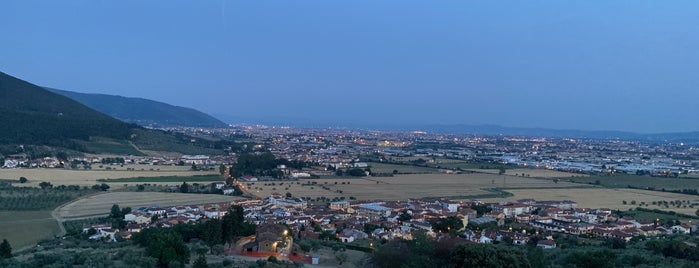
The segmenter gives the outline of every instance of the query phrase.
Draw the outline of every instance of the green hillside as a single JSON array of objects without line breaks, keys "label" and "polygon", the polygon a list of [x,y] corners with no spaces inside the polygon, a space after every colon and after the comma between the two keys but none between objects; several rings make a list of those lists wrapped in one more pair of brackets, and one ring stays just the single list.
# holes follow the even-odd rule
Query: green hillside
[{"label": "green hillside", "polygon": [[145,126],[174,126],[220,128],[227,127],[227,124],[207,114],[191,108],[181,107],[146,99],[126,97],[102,94],[94,94],[80,93],[47,88],[50,91],[63,95],[79,102],[91,108],[126,122],[133,123]]},{"label": "green hillside", "polygon": [[87,141],[92,137],[101,137],[124,140],[129,138],[133,128],[140,128],[136,125],[128,124],[91,109],[67,97],[50,92],[40,87],[0,72],[0,120],[3,126],[0,130],[0,144],[27,144],[56,146],[79,150],[83,149],[76,141]]},{"label": "green hillside", "polygon": [[0,72],[0,143],[0,158],[4,155],[19,153],[17,145],[25,145],[22,152],[34,157],[53,155],[61,151],[69,151],[95,153],[108,153],[126,155],[143,155],[143,150],[177,152],[185,154],[221,154],[225,148],[235,148],[242,146],[231,140],[210,140],[197,138],[178,133],[146,129],[135,124],[126,123],[94,110],[65,96],[51,92],[41,87]]}]

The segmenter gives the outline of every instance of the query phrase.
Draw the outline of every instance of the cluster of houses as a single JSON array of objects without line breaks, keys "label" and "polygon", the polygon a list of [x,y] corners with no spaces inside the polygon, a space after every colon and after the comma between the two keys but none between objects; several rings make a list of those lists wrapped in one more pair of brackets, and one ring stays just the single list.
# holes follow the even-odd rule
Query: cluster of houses
[{"label": "cluster of houses", "polygon": [[[236,158],[232,156],[219,156],[197,155],[184,155],[177,157],[155,157],[127,156],[119,158],[119,162],[108,163],[106,164],[141,165],[199,165],[212,166],[214,165],[232,163]],[[32,159],[28,155],[21,153],[4,157],[4,163],[0,168],[58,168],[65,164],[55,157],[45,157]],[[97,156],[84,157],[70,158],[68,162],[76,161],[90,165],[105,164],[105,158]]]},{"label": "cluster of houses", "polygon": [[[635,236],[656,236],[672,234],[687,234],[696,230],[698,226],[685,223],[667,227],[652,221],[637,220],[615,214],[612,209],[600,209],[578,208],[576,203],[568,200],[558,201],[539,201],[531,199],[487,204],[475,201],[469,202],[446,200],[366,201],[342,201],[332,202],[327,206],[315,206],[302,199],[289,197],[274,192],[268,199],[244,200],[194,206],[159,207],[155,206],[138,208],[123,217],[127,224],[124,230],[116,230],[107,225],[85,225],[84,232],[94,229],[92,238],[105,238],[113,241],[119,236],[127,240],[133,233],[152,226],[169,227],[176,224],[194,222],[204,218],[220,218],[226,215],[229,205],[239,205],[243,207],[245,220],[258,226],[287,226],[291,238],[319,238],[323,233],[333,235],[342,242],[349,243],[364,239],[390,240],[395,239],[412,239],[415,232],[420,231],[432,236],[442,235],[432,227],[431,221],[453,216],[461,220],[464,226],[472,226],[457,231],[464,240],[476,243],[489,243],[506,241],[515,245],[525,245],[536,237],[537,245],[543,248],[555,248],[556,244],[552,237],[553,233],[563,233],[571,235],[585,235],[604,238],[616,238],[628,241]],[[489,208],[489,212],[479,216],[473,205]],[[268,248],[257,243],[254,249],[258,250]],[[266,227],[259,230],[275,229]]]}]

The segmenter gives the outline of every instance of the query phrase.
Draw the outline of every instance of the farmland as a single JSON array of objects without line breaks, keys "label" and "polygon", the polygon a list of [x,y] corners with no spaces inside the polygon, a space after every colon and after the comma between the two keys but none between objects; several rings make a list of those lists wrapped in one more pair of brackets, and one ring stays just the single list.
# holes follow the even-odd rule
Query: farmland
[{"label": "farmland", "polygon": [[414,174],[431,173],[435,173],[439,171],[434,168],[417,166],[409,165],[389,164],[381,163],[369,163],[370,168],[373,173],[386,173],[391,174],[394,170],[401,174]]},{"label": "farmland", "polygon": [[479,196],[493,193],[483,189],[500,188],[555,188],[578,187],[581,185],[563,182],[555,183],[548,180],[489,174],[476,173],[474,174],[420,174],[398,175],[391,177],[375,177],[352,179],[306,179],[295,182],[265,182],[245,183],[249,191],[258,196],[264,197],[273,192],[284,193],[288,192],[297,197],[309,197],[313,198],[324,197],[330,198],[339,197],[347,198],[352,197],[361,200],[386,199],[399,199],[433,197]]},{"label": "farmland", "polygon": [[51,216],[51,211],[0,211],[0,239],[6,238],[15,250],[34,244],[43,239],[51,238],[59,232],[58,224]]},{"label": "farmland", "polygon": [[208,203],[231,201],[242,198],[221,195],[205,194],[192,194],[170,193],[148,192],[109,192],[107,193],[95,195],[72,202],[60,208],[58,212],[59,217],[66,219],[94,216],[100,216],[108,214],[110,209],[113,204],[117,204],[123,207],[132,207],[134,208],[153,205],[162,206],[187,205],[192,205]]},{"label": "farmland", "polygon": [[[606,208],[626,210],[640,206],[641,201],[649,206],[643,208],[653,209],[659,209],[673,211],[680,213],[693,215],[698,208],[684,207],[678,208],[670,205],[667,209],[663,206],[653,205],[653,202],[664,201],[684,201],[683,204],[691,204],[699,202],[699,196],[687,195],[663,192],[632,189],[585,188],[572,189],[510,189],[506,190],[515,196],[506,199],[512,201],[520,199],[530,198],[540,200],[572,200],[578,203],[578,207],[599,208]],[[495,198],[482,200],[486,202],[497,202],[503,200]],[[627,204],[622,203],[627,200]]]},{"label": "farmland", "polygon": [[113,183],[141,183],[146,182],[151,183],[174,182],[180,183],[185,182],[191,183],[192,182],[210,182],[221,181],[222,177],[218,175],[197,175],[193,176],[172,176],[150,177],[134,177],[128,178],[106,179],[99,179],[98,181],[102,182]]},{"label": "farmland", "polygon": [[[217,171],[192,171],[188,169],[191,167],[173,166],[137,166],[139,165],[121,167],[116,165],[111,167],[110,170],[96,168],[91,170],[42,169],[44,168],[31,169],[4,169],[0,170],[0,179],[11,179],[16,180],[21,177],[26,177],[29,181],[22,186],[38,186],[40,182],[45,181],[50,182],[54,185],[68,185],[91,186],[98,183],[98,179],[110,179],[121,178],[144,177],[179,176],[187,176],[217,174]],[[127,167],[134,169],[127,171]],[[119,185],[111,185],[113,187]]]},{"label": "farmland", "polygon": [[656,190],[660,190],[664,189],[669,190],[694,189],[699,189],[699,179],[691,178],[668,178],[631,175],[616,175],[614,176],[592,176],[580,178],[580,177],[565,179],[561,179],[566,181],[571,180],[579,183],[596,184],[599,180],[599,185],[611,188],[627,188],[631,186],[635,188],[639,188],[648,189],[649,187]]}]

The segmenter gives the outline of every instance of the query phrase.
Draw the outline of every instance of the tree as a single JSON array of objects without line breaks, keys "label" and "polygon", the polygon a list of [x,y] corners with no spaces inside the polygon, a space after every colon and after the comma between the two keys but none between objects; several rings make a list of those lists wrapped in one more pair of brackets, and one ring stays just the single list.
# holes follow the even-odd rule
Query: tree
[{"label": "tree", "polygon": [[607,250],[599,250],[601,251],[585,252],[574,252],[569,255],[565,258],[565,262],[582,268],[593,267],[597,268],[600,267],[616,267],[615,263],[617,258],[615,253],[611,251]]},{"label": "tree", "polygon": [[435,229],[445,233],[453,231],[457,231],[463,228],[464,227],[463,222],[461,219],[455,216],[451,216],[432,222],[432,225]]},{"label": "tree", "polygon": [[197,258],[193,264],[192,268],[207,268],[209,267],[207,261],[206,262],[206,257],[202,254]]},{"label": "tree", "polygon": [[523,251],[486,244],[465,244],[456,246],[452,251],[450,262],[457,268],[466,267],[532,267]]},{"label": "tree", "polygon": [[220,220],[216,219],[209,219],[204,225],[204,239],[210,248],[210,251],[213,255],[213,250],[214,246],[223,243],[222,225]]},{"label": "tree", "polygon": [[245,224],[244,217],[244,209],[240,206],[234,206],[229,206],[228,212],[222,219],[222,237],[223,241],[228,243],[232,246],[232,242],[239,236],[245,235],[242,232]]},{"label": "tree", "polygon": [[506,173],[506,169],[502,167],[500,168],[499,169],[498,174],[501,175],[505,174]]},{"label": "tree", "polygon": [[12,249],[10,243],[5,239],[4,238],[1,244],[0,242],[0,258],[11,258],[12,256]]},{"label": "tree", "polygon": [[110,214],[109,217],[113,219],[123,218],[122,211],[119,205],[114,203],[110,210]]},{"label": "tree", "polygon": [[167,266],[174,262],[178,263],[182,265],[189,263],[190,255],[190,251],[180,235],[174,229],[154,228],[148,228],[134,234],[133,240],[140,245],[146,247],[146,253],[151,257],[157,259],[160,266]]},{"label": "tree", "polygon": [[95,190],[107,191],[110,187],[108,184],[104,183],[100,184],[96,184],[92,186],[92,189]]},{"label": "tree", "polygon": [[45,189],[49,188],[49,189],[53,187],[53,185],[49,182],[41,182],[39,185],[41,188],[45,190]]},{"label": "tree", "polygon": [[29,180],[25,177],[20,177],[19,180],[20,183],[25,183]]},{"label": "tree", "polygon": [[189,185],[185,182],[183,182],[183,183],[180,187],[179,189],[181,193],[188,193],[189,191]]},{"label": "tree", "polygon": [[401,214],[399,214],[398,219],[399,221],[403,222],[408,221],[412,219],[412,215],[407,212],[407,210],[403,210]]}]

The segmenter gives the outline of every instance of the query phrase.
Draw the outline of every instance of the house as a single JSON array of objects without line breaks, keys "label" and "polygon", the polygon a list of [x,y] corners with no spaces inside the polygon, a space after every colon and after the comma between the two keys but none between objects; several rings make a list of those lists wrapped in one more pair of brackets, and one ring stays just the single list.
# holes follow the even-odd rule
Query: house
[{"label": "house", "polygon": [[209,162],[209,158],[211,157],[204,155],[184,155],[179,159],[182,161],[186,164],[190,165],[192,164],[199,165],[208,164]]},{"label": "house", "polygon": [[166,209],[157,207],[149,207],[146,212],[151,215],[164,215],[167,211]]},{"label": "house", "polygon": [[101,231],[105,229],[111,229],[112,227],[111,223],[103,223],[105,224],[101,224],[83,225],[82,233],[88,233],[90,229],[94,229],[95,230],[99,233]]},{"label": "house", "polygon": [[148,224],[151,222],[151,218],[147,216],[140,213],[129,213],[124,216],[124,221],[129,222],[133,222],[139,224]]},{"label": "house", "polygon": [[377,203],[371,203],[367,204],[362,204],[355,208],[358,214],[371,216],[376,217],[388,217],[392,211],[392,209],[388,208]]},{"label": "house", "polygon": [[671,227],[672,232],[676,234],[690,234],[691,230],[691,228],[689,225],[682,223],[684,224],[676,225]]},{"label": "house", "polygon": [[245,175],[240,178],[241,181],[252,182],[257,182],[259,179],[256,177],[249,175]]},{"label": "house", "polygon": [[264,225],[259,225],[256,230],[255,243],[257,244],[257,248],[259,252],[277,252],[277,247],[284,238],[284,233],[287,229],[283,225],[273,224],[268,224]]},{"label": "house", "polygon": [[336,202],[331,202],[329,208],[333,210],[337,210],[346,209],[350,207],[350,203],[347,201],[334,201]]},{"label": "house", "polygon": [[539,247],[545,249],[555,249],[557,246],[554,240],[540,240],[539,242],[538,240],[537,247]]},{"label": "house", "polygon": [[343,242],[345,243],[349,243],[359,239],[364,239],[368,238],[368,234],[367,234],[362,231],[354,229],[345,229],[338,235],[338,239]]},{"label": "house", "polygon": [[517,215],[526,213],[530,213],[532,209],[532,206],[530,205],[519,203],[510,203],[501,205],[499,204],[492,207],[494,212],[500,212],[504,214],[506,218],[513,218]]},{"label": "house", "polygon": [[225,186],[225,182],[216,182],[211,184],[211,187],[216,189],[219,190],[223,189]]}]

